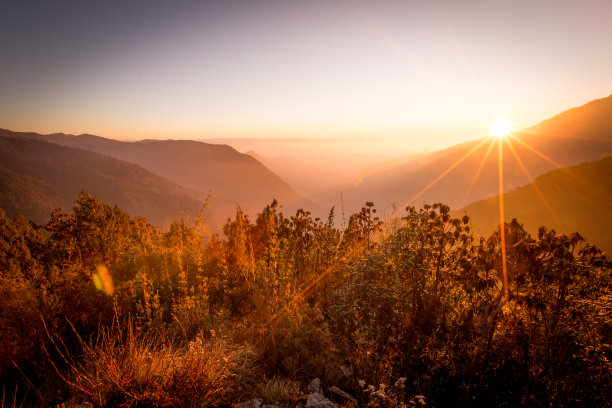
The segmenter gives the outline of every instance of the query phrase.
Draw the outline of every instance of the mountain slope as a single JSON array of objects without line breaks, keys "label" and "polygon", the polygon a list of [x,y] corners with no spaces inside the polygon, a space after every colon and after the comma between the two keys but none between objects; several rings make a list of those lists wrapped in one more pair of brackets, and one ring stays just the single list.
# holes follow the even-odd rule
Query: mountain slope
[{"label": "mountain slope", "polygon": [[47,222],[52,211],[58,207],[66,211],[70,209],[74,201],[82,190],[96,196],[102,201],[118,205],[132,215],[145,217],[148,221],[161,227],[166,227],[171,222],[183,216],[194,216],[202,206],[201,202],[184,194],[181,187],[138,166],[92,152],[62,146],[37,140],[9,137],[5,135],[0,140],[0,207],[10,216],[20,213],[40,224]]},{"label": "mountain slope", "polygon": [[[565,169],[558,169],[537,177],[534,182],[504,194],[505,217],[507,222],[515,217],[532,233],[537,233],[538,228],[543,225],[564,233],[579,232],[589,241],[599,246],[608,253],[612,253],[612,218],[609,213],[612,208],[612,156],[598,161],[585,163]],[[486,235],[493,231],[499,224],[499,195],[472,203],[458,211],[458,214],[468,213],[477,232]],[[546,199],[546,205],[541,197],[540,193]]]},{"label": "mountain slope", "polygon": [[291,209],[305,203],[303,198],[296,193],[281,179],[253,157],[238,152],[230,146],[211,144],[196,141],[180,140],[146,140],[138,142],[124,142],[86,134],[76,136],[61,134],[42,135],[30,133],[18,133],[22,137],[38,139],[70,147],[74,147],[99,153],[135,164],[189,189],[193,195],[200,199],[204,199],[210,191],[213,197],[213,203],[218,212],[232,214],[237,203],[247,212],[258,211],[268,204],[275,198],[283,205]]},{"label": "mountain slope", "polygon": [[560,137],[579,137],[589,139],[605,139],[607,135],[612,134],[612,120],[610,120],[610,114],[612,111],[612,95],[609,97],[592,101],[582,106],[568,110],[542,122],[526,130],[526,132],[539,134],[543,133]]},{"label": "mountain slope", "polygon": [[[498,149],[497,140],[487,138],[464,143],[426,157],[420,156],[356,181],[327,194],[320,199],[339,203],[333,199],[341,189],[347,213],[356,210],[367,200],[375,200],[379,208],[384,208],[394,202],[401,208],[410,203],[417,205],[427,202],[444,202],[455,208],[498,193]],[[566,167],[586,161],[598,160],[612,154],[612,95],[565,112],[524,131],[513,133],[512,137],[503,142],[504,192],[531,182],[532,178],[558,167]],[[562,134],[559,129],[565,129]],[[529,177],[523,169],[527,170]]]}]

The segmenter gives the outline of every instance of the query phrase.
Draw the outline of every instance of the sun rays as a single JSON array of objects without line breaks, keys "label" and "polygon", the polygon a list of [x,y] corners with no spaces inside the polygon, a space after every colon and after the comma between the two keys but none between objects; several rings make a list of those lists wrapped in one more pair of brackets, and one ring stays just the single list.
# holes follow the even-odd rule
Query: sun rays
[{"label": "sun rays", "polygon": [[534,178],[530,174],[522,160],[518,154],[512,143],[510,138],[506,140],[506,141],[509,148],[523,172],[528,178],[532,184],[536,193],[541,200],[544,205],[555,221],[561,225],[563,225],[563,223],[558,217],[552,208],[542,192],[538,186]]},{"label": "sun rays", "polygon": [[495,144],[495,140],[493,139],[492,138],[487,149],[472,180],[472,181],[466,192],[464,199],[466,202],[469,197],[471,193],[471,192],[475,185],[490,154],[490,153],[493,148]]},{"label": "sun rays", "polygon": [[[564,167],[516,135],[512,133],[512,124],[506,120],[497,120],[490,125],[489,130],[490,137],[482,139],[468,151],[456,160],[418,192],[407,201],[404,206],[398,207],[387,217],[385,221],[397,218],[398,214],[422,196],[470,157],[484,145],[488,143],[469,186],[466,191],[466,200],[478,181],[496,143],[498,147],[498,186],[499,208],[500,242],[500,258],[503,287],[503,295],[507,301],[510,295],[508,279],[508,273],[505,225],[506,213],[504,202],[505,187],[504,170],[504,153],[509,151],[521,170],[533,186],[544,207],[558,223],[562,223],[544,195],[535,182],[519,153],[512,143],[517,142],[528,151],[557,168]],[[366,250],[365,239],[355,245],[355,247],[335,262],[324,271],[302,288],[293,300],[297,300],[305,295],[327,276],[334,272],[339,265],[352,257],[357,256]],[[269,323],[271,324],[280,314],[276,314]]]},{"label": "sun rays", "polygon": [[[403,207],[404,208],[409,205],[411,205],[421,196],[430,189],[464,161],[468,158],[485,143],[486,143],[487,139],[482,139],[478,144],[465,154],[456,161],[437,177],[429,183],[429,184],[407,201]],[[402,207],[400,207],[401,212]],[[395,216],[395,214],[392,215]]]},{"label": "sun rays", "polygon": [[504,295],[507,301],[509,298],[508,280],[507,267],[506,245],[505,228],[505,220],[504,197],[504,187],[503,164],[503,137],[493,134],[494,137],[498,137],[498,174],[499,196],[500,235],[501,257]]}]

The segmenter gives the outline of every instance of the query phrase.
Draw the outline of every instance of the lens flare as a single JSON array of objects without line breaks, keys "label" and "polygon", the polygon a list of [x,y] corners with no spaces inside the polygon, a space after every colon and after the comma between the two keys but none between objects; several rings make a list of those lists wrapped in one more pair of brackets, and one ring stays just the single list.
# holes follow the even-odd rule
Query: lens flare
[{"label": "lens flare", "polygon": [[97,289],[106,293],[107,295],[112,296],[115,291],[113,280],[106,266],[102,264],[96,265],[96,271],[93,275],[92,278]]}]

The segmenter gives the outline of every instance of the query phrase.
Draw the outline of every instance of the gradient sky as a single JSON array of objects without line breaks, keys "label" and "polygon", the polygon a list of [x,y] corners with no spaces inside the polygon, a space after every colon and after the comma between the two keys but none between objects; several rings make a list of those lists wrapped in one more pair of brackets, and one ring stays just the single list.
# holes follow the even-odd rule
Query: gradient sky
[{"label": "gradient sky", "polygon": [[416,150],[447,145],[484,136],[491,120],[507,116],[517,128],[527,127],[566,109],[612,93],[612,0],[455,1],[205,1],[2,1],[0,5],[0,127],[21,131],[87,133],[120,139],[164,138],[291,137],[373,137],[385,141],[401,141]]}]

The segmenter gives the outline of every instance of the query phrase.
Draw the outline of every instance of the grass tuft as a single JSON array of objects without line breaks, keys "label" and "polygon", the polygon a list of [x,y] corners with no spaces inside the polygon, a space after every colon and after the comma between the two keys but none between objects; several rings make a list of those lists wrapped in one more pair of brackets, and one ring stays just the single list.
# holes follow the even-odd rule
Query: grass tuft
[{"label": "grass tuft", "polygon": [[300,393],[299,382],[277,377],[276,376],[257,386],[257,394],[267,402],[271,403],[296,400]]},{"label": "grass tuft", "polygon": [[165,407],[174,406],[217,406],[239,397],[240,386],[243,382],[241,377],[247,373],[252,362],[252,354],[248,348],[234,346],[218,338],[205,339],[200,334],[185,347],[178,347],[155,336],[139,334],[130,326],[125,332],[116,329],[102,332],[93,345],[84,345],[84,356],[78,361],[68,361],[71,369],[71,376],[66,381],[73,389],[75,397],[90,401],[99,406],[116,406],[120,407],[147,406]]}]

